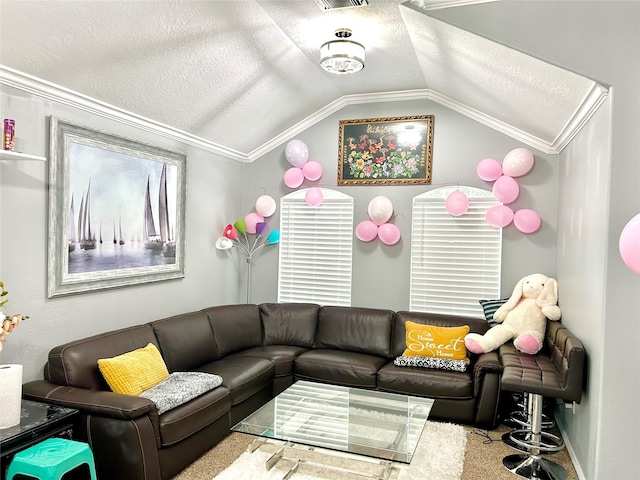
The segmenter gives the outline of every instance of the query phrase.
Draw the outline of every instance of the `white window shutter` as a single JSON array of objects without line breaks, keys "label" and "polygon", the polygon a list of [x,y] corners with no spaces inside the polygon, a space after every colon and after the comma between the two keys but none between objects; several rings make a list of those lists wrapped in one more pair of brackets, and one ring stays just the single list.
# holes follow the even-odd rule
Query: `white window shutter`
[{"label": "white window shutter", "polygon": [[351,306],[353,223],[353,198],[336,191],[322,188],[323,200],[319,206],[313,208],[305,203],[306,189],[294,192],[281,199],[280,214],[280,227],[281,237],[279,251],[278,302],[305,302],[328,305]]},{"label": "white window shutter", "polygon": [[[491,226],[485,220],[487,209],[500,204],[489,191],[471,187],[458,186],[438,188],[417,196],[413,200],[411,245],[410,310],[433,313],[456,314],[471,317],[483,318],[483,311],[478,301],[482,299],[498,299],[500,292],[502,230]],[[457,189],[466,194],[469,199],[469,210],[461,216],[452,216],[445,209],[446,196]]]}]

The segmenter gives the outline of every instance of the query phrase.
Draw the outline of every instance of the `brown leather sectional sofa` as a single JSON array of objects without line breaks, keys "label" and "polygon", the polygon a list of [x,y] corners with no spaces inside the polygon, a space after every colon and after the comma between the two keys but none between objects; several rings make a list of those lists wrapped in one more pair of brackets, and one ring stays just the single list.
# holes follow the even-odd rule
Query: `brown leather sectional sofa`
[{"label": "brown leather sectional sofa", "polygon": [[[322,307],[311,304],[270,304],[217,306],[102,334],[61,345],[50,351],[43,379],[23,385],[23,398],[79,409],[81,414],[74,432],[75,438],[89,442],[94,453],[98,475],[102,479],[169,479],[229,434],[230,427],[298,379],[361,387],[435,398],[430,417],[489,428],[495,426],[502,368],[496,352],[470,356],[471,362],[466,372],[395,366],[393,360],[405,350],[405,321],[449,327],[469,324],[471,332],[484,333],[489,327],[484,320],[455,316],[350,307]],[[112,393],[97,367],[97,359],[111,357],[143,347],[149,343],[158,346],[169,371],[200,371],[218,374],[223,378],[223,385],[160,415],[154,403],[145,398]]]}]

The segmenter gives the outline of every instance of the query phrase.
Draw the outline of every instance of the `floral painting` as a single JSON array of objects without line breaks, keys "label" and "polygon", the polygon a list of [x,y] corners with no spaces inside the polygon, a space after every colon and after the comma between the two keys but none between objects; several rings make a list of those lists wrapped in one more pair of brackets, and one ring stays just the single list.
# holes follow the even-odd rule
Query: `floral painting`
[{"label": "floral painting", "polygon": [[339,141],[340,147],[338,173],[338,185],[397,184],[431,184],[434,115],[425,115],[370,119],[340,120]]}]

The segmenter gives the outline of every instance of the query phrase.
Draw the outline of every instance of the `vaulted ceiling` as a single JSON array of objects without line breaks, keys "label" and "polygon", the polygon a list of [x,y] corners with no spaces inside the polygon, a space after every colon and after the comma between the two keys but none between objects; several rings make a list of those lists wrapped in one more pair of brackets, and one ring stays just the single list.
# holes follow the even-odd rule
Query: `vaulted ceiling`
[{"label": "vaulted ceiling", "polygon": [[[230,0],[224,1],[180,0],[44,1],[0,0],[0,82],[15,86],[27,83],[52,87],[66,96],[86,96],[146,120],[182,132],[209,149],[239,160],[251,161],[344,106],[364,102],[421,99],[433,100],[548,153],[559,152],[606,96],[608,90],[596,82],[430,17],[434,8],[447,7],[447,0],[371,0],[363,6],[322,10],[315,0]],[[351,28],[354,40],[366,46],[366,69],[350,76],[324,72],[319,65],[319,46],[334,37],[336,28]]]}]

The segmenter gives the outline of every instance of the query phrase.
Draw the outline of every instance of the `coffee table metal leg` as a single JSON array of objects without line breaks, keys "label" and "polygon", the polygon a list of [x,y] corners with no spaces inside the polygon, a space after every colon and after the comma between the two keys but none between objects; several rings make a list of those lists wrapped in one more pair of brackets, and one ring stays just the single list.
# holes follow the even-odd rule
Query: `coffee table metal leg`
[{"label": "coffee table metal leg", "polygon": [[[381,480],[389,480],[393,469],[394,463],[391,461],[384,460],[376,462],[364,458],[360,459],[353,459],[353,463],[359,463],[371,465],[376,465],[380,467],[379,473],[364,473],[353,469],[331,465],[323,462],[300,458],[295,453],[298,449],[297,445],[287,442],[279,447],[265,462],[265,467],[266,471],[271,470],[279,461],[289,461],[293,463],[292,467],[283,476],[282,480],[288,480],[298,469],[301,464],[305,464],[342,473],[346,473],[368,479]],[[320,458],[345,458],[345,456],[338,454],[334,455],[328,452],[317,452],[315,448],[311,447],[300,449],[300,452],[314,452],[318,453]],[[265,439],[256,439],[250,445],[248,450],[252,453],[259,449],[262,445],[275,445]],[[286,455],[288,448],[294,456]]]},{"label": "coffee table metal leg", "polygon": [[265,465],[267,471],[271,470],[272,467],[282,459],[284,451],[284,447],[281,447],[273,454],[266,460]]}]

